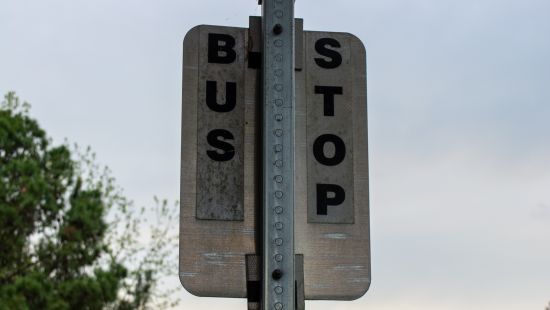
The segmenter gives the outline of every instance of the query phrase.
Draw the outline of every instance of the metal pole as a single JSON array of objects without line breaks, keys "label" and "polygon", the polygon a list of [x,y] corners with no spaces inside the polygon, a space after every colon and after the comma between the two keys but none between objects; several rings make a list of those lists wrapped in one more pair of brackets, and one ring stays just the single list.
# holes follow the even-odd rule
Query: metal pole
[{"label": "metal pole", "polygon": [[263,0],[262,17],[263,59],[263,214],[263,284],[262,301],[264,310],[295,310],[294,202],[294,55],[294,0]]}]

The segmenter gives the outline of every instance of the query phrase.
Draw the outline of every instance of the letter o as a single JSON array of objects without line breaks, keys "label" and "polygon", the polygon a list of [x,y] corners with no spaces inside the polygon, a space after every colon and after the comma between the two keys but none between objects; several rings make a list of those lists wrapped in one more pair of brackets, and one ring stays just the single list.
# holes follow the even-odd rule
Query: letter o
[{"label": "letter o", "polygon": [[[324,165],[329,166],[334,166],[339,164],[343,161],[345,157],[346,151],[345,145],[342,139],[335,135],[331,134],[323,134],[317,138],[314,142],[313,147],[313,152],[315,157],[318,162]],[[327,157],[324,152],[324,145],[329,142],[333,143],[335,148],[334,157]]]}]

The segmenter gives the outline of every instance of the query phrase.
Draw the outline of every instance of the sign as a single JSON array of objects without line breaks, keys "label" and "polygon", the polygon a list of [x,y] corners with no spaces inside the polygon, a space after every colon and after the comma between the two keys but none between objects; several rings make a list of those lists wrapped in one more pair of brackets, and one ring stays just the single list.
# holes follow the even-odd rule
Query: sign
[{"label": "sign", "polygon": [[248,69],[249,60],[247,56],[248,37],[246,28],[207,26],[197,26],[188,32],[184,40],[183,77],[181,194],[180,231],[180,279],[185,288],[193,295],[223,297],[246,297],[245,264],[245,255],[257,253],[255,236],[256,226],[255,211],[257,186],[256,153],[256,135],[257,69]]},{"label": "sign", "polygon": [[[259,139],[260,73],[260,30],[217,26],[198,26],[189,31],[184,41],[182,127],[181,213],[180,242],[180,280],[189,292],[201,297],[247,297],[246,255],[261,255],[260,236],[261,215],[256,210],[262,201],[259,195],[261,164]],[[346,33],[303,31],[297,27],[296,33],[295,166],[294,231],[295,253],[303,255],[305,299],[351,300],[363,296],[370,284],[369,188],[367,134],[366,79],[366,56],[364,47],[358,38]]]}]

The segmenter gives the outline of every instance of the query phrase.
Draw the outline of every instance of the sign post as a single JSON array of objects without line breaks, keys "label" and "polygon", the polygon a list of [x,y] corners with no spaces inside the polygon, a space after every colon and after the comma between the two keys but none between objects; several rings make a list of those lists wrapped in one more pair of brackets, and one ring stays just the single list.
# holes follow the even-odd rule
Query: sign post
[{"label": "sign post", "polygon": [[294,99],[295,95],[294,80],[294,0],[263,0],[262,28],[263,38],[263,65],[262,69],[263,91],[263,244],[263,309],[275,310],[294,309],[295,301],[294,208]]}]

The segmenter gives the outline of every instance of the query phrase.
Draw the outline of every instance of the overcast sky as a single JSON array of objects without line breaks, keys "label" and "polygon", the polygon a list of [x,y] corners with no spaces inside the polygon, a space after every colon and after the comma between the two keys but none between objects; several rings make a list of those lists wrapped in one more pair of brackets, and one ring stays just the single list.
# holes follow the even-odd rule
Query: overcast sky
[{"label": "overcast sky", "polygon": [[[303,18],[306,30],[352,32],[367,46],[369,125],[371,181],[372,286],[366,295],[355,302],[308,302],[308,310],[385,309],[479,309],[542,310],[550,300],[550,0],[481,0],[357,1],[297,0],[296,15]],[[0,0],[0,93],[14,90],[33,105],[32,114],[58,143],[65,139],[95,149],[100,163],[109,166],[128,197],[140,205],[152,205],[154,195],[176,201],[179,193],[182,41],[186,32],[198,23],[247,27],[249,15],[261,14],[254,0],[152,0],[148,1],[126,0]],[[181,289],[181,309],[246,310],[245,300],[207,299],[190,296],[179,284],[175,268],[173,278],[166,281]]]}]

